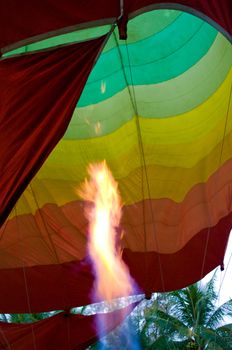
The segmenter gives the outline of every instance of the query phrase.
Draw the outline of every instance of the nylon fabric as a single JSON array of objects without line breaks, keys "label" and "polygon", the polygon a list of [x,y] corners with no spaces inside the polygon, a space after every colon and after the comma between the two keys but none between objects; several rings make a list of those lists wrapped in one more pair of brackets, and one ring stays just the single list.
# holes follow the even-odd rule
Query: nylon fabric
[{"label": "nylon fabric", "polygon": [[[136,17],[132,19],[128,22],[128,29],[131,34],[128,39],[128,43],[132,43],[145,38],[162,30],[169,25],[178,18],[178,17],[183,14],[179,11],[169,10],[158,10],[156,11],[148,12]],[[36,50],[40,50],[55,46],[57,45],[71,43],[84,40],[91,39],[98,37],[107,33],[110,29],[109,24],[104,26],[99,26],[91,28],[83,29],[69,33],[53,37],[37,42],[27,45],[3,54],[3,57],[7,57],[15,54],[31,52]],[[104,51],[105,52],[115,47],[115,41],[110,37]],[[116,31],[117,39],[118,37],[118,32]]]},{"label": "nylon fabric", "polygon": [[134,303],[120,310],[103,314],[99,314],[99,319],[103,325],[100,334],[96,326],[96,316],[94,315],[87,316],[70,314],[63,312],[49,318],[30,324],[0,323],[0,345],[2,349],[6,348],[14,350],[30,350],[34,348],[44,350],[85,350],[90,345],[98,340],[98,336],[103,336],[110,332],[120,324],[130,313],[138,303]]},{"label": "nylon fabric", "polygon": [[[146,251],[154,251],[167,254],[172,254],[182,249],[194,236],[207,227],[214,227],[220,219],[230,214],[232,204],[229,199],[232,180],[231,172],[232,162],[229,161],[204,184],[197,184],[187,195],[182,202],[177,203],[168,198],[154,199],[141,200],[128,205],[124,205],[122,221],[122,226],[126,234],[122,241],[123,247],[135,251],[144,251],[145,231],[147,234],[147,240]],[[77,258],[82,260],[85,256],[88,225],[84,213],[85,206],[82,201],[73,200],[59,207],[55,203],[46,204],[33,214],[25,214],[8,220],[7,225],[1,229],[1,257],[0,268],[7,268],[22,267],[22,263],[29,266],[52,264],[71,261]],[[31,253],[21,258],[21,252],[28,249]],[[130,193],[136,190],[137,183],[132,183]],[[20,232],[21,238],[15,235],[16,230]],[[155,181],[150,184],[158,183]]]},{"label": "nylon fabric", "polygon": [[[133,70],[133,85],[152,84],[159,83],[174,78],[183,73],[195,64],[208,52],[216,37],[217,31],[212,27],[191,15],[186,14],[179,17],[177,21],[162,31],[146,39],[128,45],[131,58],[130,64]],[[120,54],[123,61],[125,73],[130,84],[130,72],[125,43],[119,44],[120,56],[117,47],[102,54],[89,78],[84,91],[79,101],[78,106],[82,107],[91,103],[97,103],[111,97],[118,92],[123,90],[126,85],[121,63]],[[103,94],[101,89],[102,80],[107,88]],[[146,55],[142,54],[146,49]],[[151,49],[156,46],[156,50]],[[181,28],[181,37],[179,28]],[[114,80],[114,84],[110,83]]]},{"label": "nylon fabric", "polygon": [[[207,54],[197,64],[181,75],[164,83],[148,85],[137,85],[133,87],[135,92],[137,107],[140,115],[146,118],[164,118],[177,116],[196,108],[207,100],[220,86],[230,73],[232,58],[232,46],[220,35]],[[130,101],[129,93],[127,87],[123,90],[112,97],[96,104],[91,104],[85,107],[79,107],[75,109],[70,125],[65,134],[65,139],[89,138],[110,133],[117,129],[132,118],[134,114]],[[101,129],[96,131],[96,125],[101,124]],[[107,88],[103,80],[101,85]]]},{"label": "nylon fabric", "polygon": [[[120,10],[118,1],[114,0],[109,3],[105,0],[89,0],[85,2],[77,2],[74,0],[62,0],[58,3],[54,0],[45,0],[42,5],[39,0],[35,0],[32,5],[26,0],[12,4],[5,0],[1,1],[0,14],[1,14],[0,21],[2,28],[0,39],[0,47],[3,48],[21,41],[17,46],[23,46],[25,39],[35,37],[34,41],[38,40],[37,36],[44,37],[47,32],[51,35],[55,35],[57,31],[66,28],[72,28],[78,25],[83,26],[92,27],[98,20],[102,23],[112,23],[120,14]],[[163,0],[161,6],[175,8],[176,4],[180,10],[182,5],[184,10],[194,10],[214,21],[229,34],[232,35],[231,6],[230,0],[225,0],[218,2],[218,0],[190,0],[186,9],[186,0],[173,0],[170,6],[170,0]],[[136,11],[140,11],[147,6],[160,6],[160,1],[156,0],[127,0],[125,3],[124,14],[126,18],[132,13]]]},{"label": "nylon fabric", "polygon": [[[142,253],[144,252],[133,252],[127,249],[123,250],[123,259],[129,267],[131,275],[136,281],[140,289],[140,293],[143,291],[148,294],[153,292],[154,290],[159,291],[170,291],[174,289],[179,289],[196,281],[203,277],[210,271],[222,263],[231,226],[231,214],[224,218],[214,227],[210,228],[210,234],[208,237],[208,228],[202,231],[192,239],[188,243],[183,249],[174,254],[158,254],[154,252]],[[64,308],[64,286],[65,288],[65,299],[67,303],[67,308],[91,304],[91,292],[94,280],[89,262],[84,259],[58,265],[38,265],[33,267],[29,267],[24,269],[30,288],[30,302],[31,308],[34,312],[38,312]],[[0,310],[5,313],[16,312],[28,312],[28,304],[25,293],[25,282],[22,268],[14,269],[0,269],[1,294],[5,297],[0,299]],[[206,248],[208,248],[203,270],[202,265]],[[160,261],[162,269],[160,269],[159,261]],[[175,279],[171,278],[175,275]],[[47,340],[49,345],[50,340]],[[162,281],[164,281],[164,287]]]},{"label": "nylon fabric", "polygon": [[[194,168],[184,169],[180,167],[175,167],[167,168],[156,165],[147,166],[147,172],[149,177],[150,193],[151,198],[158,199],[165,198],[169,198],[176,202],[183,201],[188,192],[195,186],[200,183],[206,183],[211,175],[216,173],[218,168],[220,151],[223,144],[219,144],[206,160],[204,159],[197,164]],[[53,177],[51,178],[45,176],[41,178],[36,177],[33,181],[30,188],[29,186],[18,201],[17,210],[18,215],[33,213],[38,209],[38,204],[41,208],[47,203],[53,203],[61,205],[77,200],[77,196],[75,190],[80,182],[83,180],[84,176],[79,178],[77,173],[73,169],[68,172],[59,169],[58,178]],[[142,173],[143,169],[139,167],[136,169],[132,170],[121,178],[119,177],[116,178],[119,183],[119,188],[125,205],[139,202],[143,197],[148,198],[145,179],[143,185],[146,192],[144,193],[135,189],[142,186]],[[221,162],[221,169],[227,166],[227,162],[230,158],[231,144],[231,133],[224,143],[223,152]],[[118,169],[118,165],[123,162],[125,163],[130,157],[119,160],[119,163],[115,163],[115,174]],[[16,213],[12,212],[10,217],[14,217]],[[170,170],[173,176],[170,179]],[[137,156],[134,153],[131,158]],[[218,161],[215,163],[215,157]],[[114,170],[113,166],[110,167]],[[34,196],[36,196],[36,202]]]},{"label": "nylon fabric", "polygon": [[3,102],[0,107],[0,165],[1,173],[0,204],[0,225],[4,222],[18,199],[28,184],[62,136],[67,128],[76,104],[80,96],[96,58],[105,40],[104,36],[98,39],[80,44],[72,45],[68,47],[55,49],[48,52],[36,53],[26,56],[11,58],[0,61],[0,77],[1,83],[0,98]]},{"label": "nylon fabric", "polygon": [[[231,227],[232,143],[231,65],[232,61],[231,45],[218,29],[229,38],[231,7],[227,0],[222,2],[191,0],[187,9],[182,2],[173,1],[173,5],[150,0],[125,0],[124,16],[119,22],[119,31],[123,33],[128,16],[128,41],[119,40],[117,30],[110,26],[120,14],[119,3],[89,0],[85,2],[61,1],[57,4],[53,0],[25,5],[24,1],[12,5],[15,11],[9,19],[9,4],[4,1],[5,7],[0,14],[1,31],[0,42],[4,45],[2,52],[10,51],[0,63],[2,78],[0,125],[0,166],[2,170],[1,197],[2,223],[12,207],[12,212],[0,229],[0,284],[0,312],[36,312],[67,308],[90,303],[94,279],[93,270],[86,252],[88,225],[84,212],[85,205],[75,192],[87,175],[86,169],[89,164],[106,160],[118,184],[123,203],[122,228],[124,232],[121,244],[123,258],[140,290],[148,294],[154,291],[167,291],[183,287],[198,280],[222,262]],[[214,27],[192,14],[180,10],[199,11],[217,22]],[[153,10],[159,6],[177,7],[178,10]],[[112,28],[108,36],[97,37]],[[13,57],[7,55],[19,52],[25,54]],[[8,14],[8,22],[3,16],[5,10]]]}]

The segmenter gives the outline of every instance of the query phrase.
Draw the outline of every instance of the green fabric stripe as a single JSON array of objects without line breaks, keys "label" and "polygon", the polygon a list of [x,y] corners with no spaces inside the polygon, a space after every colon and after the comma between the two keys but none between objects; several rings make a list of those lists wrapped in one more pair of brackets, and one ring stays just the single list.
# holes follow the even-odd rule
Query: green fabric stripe
[{"label": "green fabric stripe", "polygon": [[140,15],[136,17],[129,21],[128,26],[128,37],[127,42],[130,43],[136,42],[144,39],[164,30],[171,24],[176,21],[179,16],[185,15],[183,12],[174,10],[155,10]]},{"label": "green fabric stripe", "polygon": [[[183,73],[201,59],[207,52],[215,39],[217,32],[214,28],[201,20],[189,14],[183,14],[164,30],[144,40],[128,45],[132,68],[133,80],[133,85],[154,84],[171,79]],[[118,49],[116,48],[102,54],[99,59],[89,78],[78,104],[79,107],[97,103],[111,97],[126,87],[126,84],[122,69],[122,65]],[[120,42],[120,49],[125,70],[129,83],[131,82],[126,49],[126,46]]]},{"label": "green fabric stripe", "polygon": [[[135,93],[139,114],[144,117],[155,118],[160,118],[178,115],[188,111],[194,108],[202,103],[213,94],[225,79],[230,69],[232,60],[232,45],[219,33],[214,44],[203,58],[194,66],[183,74],[176,78],[160,84],[135,86]],[[103,101],[95,105],[91,105],[86,107],[78,108],[75,111],[68,129],[65,135],[65,139],[88,138],[105,135],[117,129],[133,117],[134,113],[131,104],[127,87],[125,89],[111,98]]]},{"label": "green fabric stripe", "polygon": [[14,55],[19,54],[41,50],[47,49],[53,47],[61,45],[68,44],[81,41],[85,41],[91,39],[99,37],[109,32],[110,28],[109,24],[103,26],[85,29],[80,30],[56,36],[33,43],[16,49],[8,52],[3,55],[3,57],[6,57]]}]

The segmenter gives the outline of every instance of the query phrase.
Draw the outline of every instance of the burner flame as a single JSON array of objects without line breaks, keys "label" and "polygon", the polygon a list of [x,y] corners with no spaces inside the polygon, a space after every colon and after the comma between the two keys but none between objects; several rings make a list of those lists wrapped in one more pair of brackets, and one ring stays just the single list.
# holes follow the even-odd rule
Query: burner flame
[{"label": "burner flame", "polygon": [[120,246],[121,234],[119,229],[122,212],[121,213],[122,204],[118,189],[118,185],[114,178],[105,161],[98,164],[91,164],[88,169],[89,179],[86,179],[78,193],[89,204],[86,209],[86,213],[89,223],[88,252],[94,266],[95,274],[95,290],[94,292],[96,300],[105,300],[109,301],[116,298],[132,294],[133,288],[131,278],[128,269],[122,259]]}]

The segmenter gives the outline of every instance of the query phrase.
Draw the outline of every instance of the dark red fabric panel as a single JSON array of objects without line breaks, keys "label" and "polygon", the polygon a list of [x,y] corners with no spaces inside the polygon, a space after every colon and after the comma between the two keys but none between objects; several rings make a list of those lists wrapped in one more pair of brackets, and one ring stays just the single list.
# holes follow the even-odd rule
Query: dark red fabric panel
[{"label": "dark red fabric panel", "polygon": [[85,349],[90,345],[97,341],[99,335],[101,337],[107,334],[120,324],[138,303],[134,303],[122,309],[112,312],[104,314],[98,314],[98,319],[102,325],[101,330],[97,329],[95,317],[94,315],[88,316],[60,313],[47,319],[30,324],[13,324],[0,322],[0,349],[23,350],[30,350],[34,349],[43,350],[78,350]]},{"label": "dark red fabric panel", "polygon": [[224,256],[232,225],[232,213],[225,218],[221,219],[217,225],[209,229],[204,229],[191,239],[183,249],[173,254],[158,254],[151,252],[145,253],[133,253],[129,251],[125,252],[124,261],[129,265],[131,275],[135,278],[139,286],[148,294],[155,291],[162,292],[175,290],[183,288],[200,280],[211,271],[218,266],[223,265]]},{"label": "dark red fabric panel", "polygon": [[[61,0],[57,1],[53,0],[32,0],[34,1],[24,0],[19,1],[15,0],[0,0],[0,46],[1,48],[25,39],[48,32],[56,31],[63,28],[93,21],[99,21],[106,22],[106,19],[117,18],[120,12],[120,0]],[[152,4],[175,4],[187,6],[201,12],[215,21],[229,33],[232,34],[231,5],[231,0],[161,0],[124,0],[125,4],[125,14],[126,18],[132,12]]]},{"label": "dark red fabric panel", "polygon": [[[67,309],[72,307],[91,303],[91,293],[94,277],[91,271],[91,265],[88,260],[76,261],[59,265],[50,265],[0,270],[0,313],[17,313],[38,312],[59,309]],[[205,276],[209,272],[217,266],[222,264],[227,243],[232,224],[232,213],[226,217],[220,220],[218,224],[210,229],[205,229],[200,232],[188,242],[184,248],[173,254],[160,254],[153,252],[144,253],[138,252],[133,252],[128,249],[123,251],[123,258],[129,267],[132,276],[138,284],[139,288],[147,294],[157,291],[169,291],[182,288],[197,281]]]},{"label": "dark red fabric panel", "polygon": [[63,135],[68,125],[75,107],[104,40],[105,36],[97,39],[54,49],[49,51],[11,58],[0,61],[0,172],[1,176],[0,189],[0,225],[3,223],[19,197],[52,150]]},{"label": "dark red fabric panel", "polygon": [[87,23],[90,21],[102,21],[107,18],[111,19],[119,16],[120,10],[120,5],[118,0],[58,0],[60,1],[52,0],[32,0],[34,1],[26,0],[10,0],[0,0],[0,48],[4,47],[13,43],[35,36],[43,34],[47,32],[56,31],[63,28],[77,25]]}]

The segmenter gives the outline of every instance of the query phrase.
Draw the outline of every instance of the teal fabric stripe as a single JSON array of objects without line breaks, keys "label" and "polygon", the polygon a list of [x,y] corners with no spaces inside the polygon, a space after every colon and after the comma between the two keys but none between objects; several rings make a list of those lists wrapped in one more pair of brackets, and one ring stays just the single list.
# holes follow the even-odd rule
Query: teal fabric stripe
[{"label": "teal fabric stripe", "polygon": [[[200,19],[191,15],[185,13],[177,18],[173,23],[169,25],[163,30],[143,40],[128,45],[134,85],[154,84],[171,79],[183,73],[201,59],[207,52],[215,39],[217,32],[214,28]],[[121,58],[117,47],[102,54],[97,63],[89,78],[77,107],[81,107],[97,103],[111,97],[126,87],[125,78],[122,69],[121,57],[125,68],[126,75],[131,85],[130,72],[125,44],[119,43]]]}]

